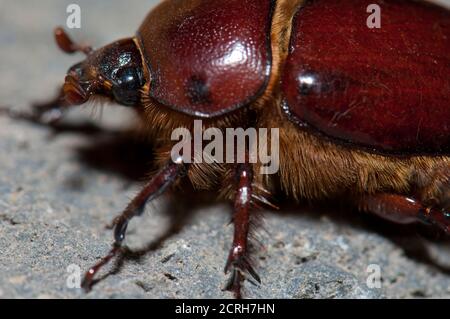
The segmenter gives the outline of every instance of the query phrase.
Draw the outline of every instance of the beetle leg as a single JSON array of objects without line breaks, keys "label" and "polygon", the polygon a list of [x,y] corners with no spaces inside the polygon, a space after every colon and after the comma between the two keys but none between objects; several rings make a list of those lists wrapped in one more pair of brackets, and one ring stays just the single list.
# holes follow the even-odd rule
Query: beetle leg
[{"label": "beetle leg", "polygon": [[128,205],[122,214],[114,220],[114,238],[115,240],[112,248],[108,254],[86,272],[81,286],[88,292],[92,286],[93,280],[96,273],[115,256],[121,251],[122,244],[125,238],[127,228],[129,221],[133,218],[142,214],[144,210],[146,203],[156,198],[161,195],[176,181],[186,173],[186,167],[182,161],[181,157],[176,161],[170,162],[151,179],[144,187],[141,191]]},{"label": "beetle leg", "polygon": [[228,282],[225,288],[226,290],[234,292],[236,298],[240,299],[242,297],[241,292],[241,284],[245,278],[244,274],[248,273],[259,283],[261,282],[260,278],[253,268],[248,257],[248,238],[250,226],[250,214],[252,198],[252,186],[253,174],[251,166],[247,164],[239,164],[236,171],[238,180],[237,190],[235,195],[234,204],[234,215],[233,219],[234,227],[234,237],[233,242],[225,268],[225,273],[232,272]]},{"label": "beetle leg", "polygon": [[360,209],[364,211],[370,212],[390,221],[402,224],[407,224],[419,222],[432,225],[437,227],[444,231],[446,234],[450,234],[450,211],[446,208],[427,207],[417,200],[413,198],[394,194],[387,194],[383,193],[364,197],[360,202]]}]

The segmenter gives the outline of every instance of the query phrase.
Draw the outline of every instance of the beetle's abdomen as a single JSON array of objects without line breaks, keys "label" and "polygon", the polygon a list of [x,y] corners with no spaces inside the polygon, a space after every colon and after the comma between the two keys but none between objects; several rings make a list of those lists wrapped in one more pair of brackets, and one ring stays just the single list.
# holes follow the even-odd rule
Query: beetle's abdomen
[{"label": "beetle's abdomen", "polygon": [[271,56],[270,33],[273,7],[274,3],[270,0],[167,0],[151,12],[138,31],[138,37],[141,41],[150,71],[150,96],[162,104],[188,114],[209,117],[225,113],[248,104],[255,100],[263,93],[269,79],[271,66]]},{"label": "beetle's abdomen", "polygon": [[[399,0],[369,1],[359,0],[319,0],[311,2],[299,10],[294,21],[290,52],[283,75],[282,84],[286,110],[296,119],[307,124],[328,136],[383,152],[408,153],[447,153],[450,149],[450,13],[444,9],[425,4]],[[381,28],[369,28],[367,24],[367,9],[370,4],[378,4],[381,10]]]}]

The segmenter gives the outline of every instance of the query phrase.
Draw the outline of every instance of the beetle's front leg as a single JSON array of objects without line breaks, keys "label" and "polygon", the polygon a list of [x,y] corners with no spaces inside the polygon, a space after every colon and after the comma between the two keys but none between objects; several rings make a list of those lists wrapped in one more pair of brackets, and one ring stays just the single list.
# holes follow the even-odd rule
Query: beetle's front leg
[{"label": "beetle's front leg", "polygon": [[26,111],[16,110],[10,107],[0,107],[0,114],[7,116],[13,119],[23,120],[34,123],[39,124],[46,125],[50,125],[55,123],[61,119],[65,111],[69,105],[65,100],[62,88],[53,99],[43,103],[36,103],[32,105],[32,111]]},{"label": "beetle's front leg", "polygon": [[185,175],[187,169],[186,164],[183,163],[181,156],[175,161],[171,161],[162,168],[144,187],[141,191],[129,204],[121,215],[114,220],[114,241],[113,246],[109,253],[96,264],[87,271],[83,280],[82,286],[87,292],[91,288],[95,274],[115,256],[119,253],[126,235],[127,226],[132,218],[139,216],[144,212],[145,204],[161,195],[181,177]]},{"label": "beetle's front leg", "polygon": [[251,165],[247,164],[238,164],[236,169],[237,185],[234,201],[234,215],[233,219],[234,227],[234,237],[233,242],[225,268],[225,273],[231,272],[229,280],[225,289],[234,292],[236,298],[241,298],[241,284],[245,278],[245,274],[248,273],[259,283],[261,282],[260,278],[253,268],[248,255],[248,237],[250,228],[251,214],[252,192],[253,171]]},{"label": "beetle's front leg", "polygon": [[58,122],[63,116],[70,104],[65,100],[65,96],[62,87],[57,95],[52,99],[46,102],[42,103],[36,103],[32,105],[32,114],[30,114],[29,119],[34,122],[41,124],[52,124]]}]

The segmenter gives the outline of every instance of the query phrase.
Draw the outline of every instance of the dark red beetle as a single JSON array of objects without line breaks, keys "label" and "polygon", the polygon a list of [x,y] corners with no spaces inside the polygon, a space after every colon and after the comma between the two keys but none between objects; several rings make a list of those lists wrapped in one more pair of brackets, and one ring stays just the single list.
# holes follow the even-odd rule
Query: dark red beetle
[{"label": "dark red beetle", "polygon": [[[450,232],[450,11],[430,4],[400,0],[165,0],[150,13],[134,37],[118,41],[96,51],[74,44],[61,29],[57,30],[57,43],[66,52],[84,51],[88,58],[69,70],[63,90],[64,103],[59,108],[85,103],[93,95],[107,96],[119,103],[136,109],[145,125],[145,132],[156,141],[160,170],[115,221],[115,241],[112,251],[86,274],[83,287],[89,288],[97,270],[120,251],[129,220],[141,214],[146,203],[160,195],[186,176],[196,188],[222,190],[226,197],[234,201],[234,239],[225,270],[232,273],[227,287],[241,297],[241,285],[247,274],[259,282],[260,278],[252,268],[248,254],[248,233],[255,214],[250,211],[257,202],[267,203],[270,194],[280,190],[297,200],[345,199],[360,209],[399,223],[424,222]],[[251,127],[279,128],[280,168],[277,175],[259,175],[260,163],[222,164],[187,164],[180,159],[170,160],[171,132],[178,127],[192,129],[194,119],[203,119],[204,128]],[[367,7],[376,3],[381,10],[381,28],[369,28]],[[39,110],[43,116],[57,107],[53,105]]]}]

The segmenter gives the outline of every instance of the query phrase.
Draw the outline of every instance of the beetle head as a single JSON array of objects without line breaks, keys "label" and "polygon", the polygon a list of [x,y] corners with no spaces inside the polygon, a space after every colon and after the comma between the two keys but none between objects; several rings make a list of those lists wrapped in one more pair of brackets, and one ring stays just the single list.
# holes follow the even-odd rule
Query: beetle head
[{"label": "beetle head", "polygon": [[141,55],[137,46],[132,38],[125,39],[117,41],[98,50],[93,51],[91,48],[78,46],[71,41],[64,32],[57,37],[57,42],[61,49],[69,53],[81,51],[87,54],[86,59],[70,68],[66,77],[63,89],[66,101],[71,104],[78,105],[87,102],[92,95],[101,95],[109,97],[113,99],[120,104],[127,106],[134,106],[138,104],[140,100],[140,90],[145,83]]}]

